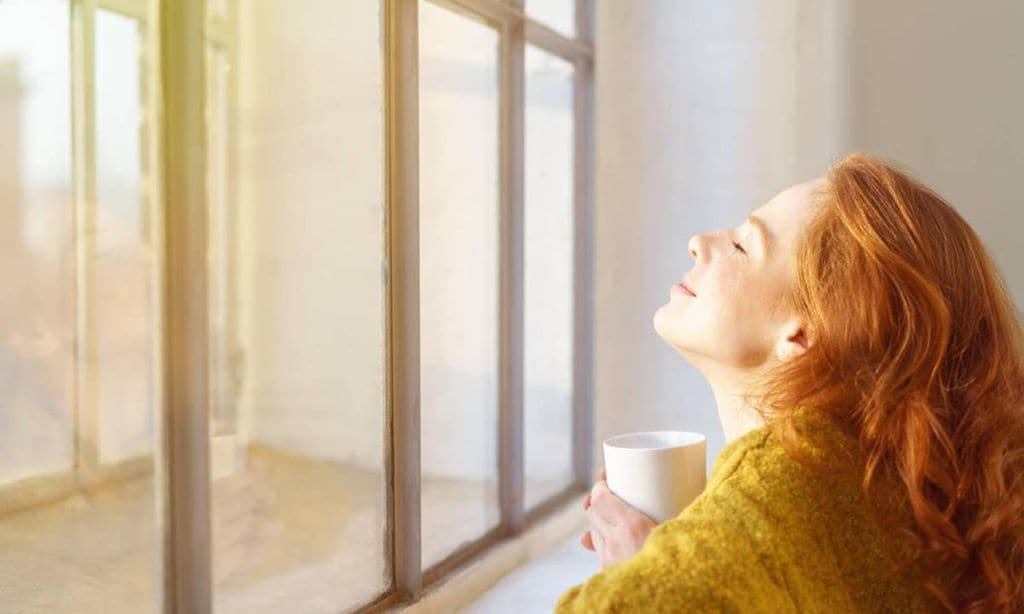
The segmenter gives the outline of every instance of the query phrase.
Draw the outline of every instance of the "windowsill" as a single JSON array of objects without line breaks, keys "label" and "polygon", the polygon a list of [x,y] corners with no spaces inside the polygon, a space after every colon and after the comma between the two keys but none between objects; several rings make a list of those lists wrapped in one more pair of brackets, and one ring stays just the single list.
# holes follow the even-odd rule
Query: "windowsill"
[{"label": "windowsill", "polygon": [[[509,586],[500,586],[500,582],[514,572],[521,573],[534,563],[539,563],[557,551],[564,550],[567,540],[576,540],[585,527],[586,518],[581,506],[581,498],[573,498],[563,506],[519,535],[501,542],[488,552],[456,572],[445,581],[429,591],[418,601],[400,610],[409,613],[444,611],[454,611],[464,608],[472,608],[477,599],[486,598],[490,590],[509,590]],[[593,569],[580,570],[580,559],[575,559],[570,563],[572,567],[566,575],[563,590],[579,582],[576,578],[582,574],[584,579],[597,570],[597,560],[593,558]],[[577,545],[586,562],[595,555],[583,551],[582,546]],[[554,595],[545,611],[549,611],[558,595]],[[521,604],[514,611],[524,612]]]}]

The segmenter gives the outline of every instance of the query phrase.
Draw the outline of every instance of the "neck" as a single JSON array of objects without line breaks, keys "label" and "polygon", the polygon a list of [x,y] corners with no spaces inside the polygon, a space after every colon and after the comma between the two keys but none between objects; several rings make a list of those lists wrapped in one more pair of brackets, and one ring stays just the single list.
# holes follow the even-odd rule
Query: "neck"
[{"label": "neck", "polygon": [[743,402],[743,394],[747,388],[746,378],[738,377],[720,378],[710,381],[716,400],[719,418],[725,435],[726,443],[730,442],[757,428],[764,426],[764,422],[754,408]]}]

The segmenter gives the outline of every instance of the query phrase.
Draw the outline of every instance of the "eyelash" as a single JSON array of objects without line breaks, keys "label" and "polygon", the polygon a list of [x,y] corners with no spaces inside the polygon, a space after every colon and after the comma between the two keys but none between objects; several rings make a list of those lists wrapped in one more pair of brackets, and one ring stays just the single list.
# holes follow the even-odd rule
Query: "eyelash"
[{"label": "eyelash", "polygon": [[747,253],[745,251],[739,243],[735,242],[733,242],[733,246],[739,251],[745,254]]}]

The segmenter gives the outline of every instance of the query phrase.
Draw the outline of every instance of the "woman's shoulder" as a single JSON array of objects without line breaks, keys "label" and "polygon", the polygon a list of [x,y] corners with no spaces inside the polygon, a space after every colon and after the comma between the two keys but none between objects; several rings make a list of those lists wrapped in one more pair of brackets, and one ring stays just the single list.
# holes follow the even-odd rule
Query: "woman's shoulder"
[{"label": "woman's shoulder", "polygon": [[[765,574],[799,602],[802,596],[814,595],[811,602],[832,603],[841,609],[847,605],[871,603],[875,595],[901,603],[918,603],[920,592],[910,577],[888,571],[902,557],[896,536],[871,514],[868,498],[861,492],[862,460],[855,438],[835,423],[812,419],[800,425],[800,435],[795,445],[807,462],[800,462],[780,440],[778,431],[765,427],[751,431],[723,448],[704,493],[677,517],[660,526],[667,541],[683,536],[690,543],[694,534],[707,538],[702,542],[744,544],[740,552],[748,553],[747,564],[758,563]],[[833,595],[823,595],[818,591],[823,582],[836,588]],[[734,554],[723,549],[719,556],[730,557]]]},{"label": "woman's shoulder", "polygon": [[782,560],[799,558],[808,550],[819,548],[822,541],[839,546],[845,540],[878,532],[869,515],[866,498],[860,491],[860,456],[855,446],[856,441],[837,426],[814,421],[803,425],[797,447],[805,460],[798,460],[782,443],[776,431],[768,427],[755,429],[730,442],[719,455],[704,492],[675,518],[662,525],[665,532],[709,533],[728,532],[735,539],[749,540],[756,551]]},{"label": "woman's shoulder", "polygon": [[692,531],[700,527],[728,527],[732,530],[741,529],[753,538],[772,534],[779,525],[802,523],[807,498],[819,485],[812,473],[789,455],[774,434],[766,426],[749,432],[727,444],[717,458],[705,489],[682,513],[667,523],[665,529],[671,531]]},{"label": "woman's shoulder", "polygon": [[824,471],[816,471],[792,459],[770,428],[756,429],[729,443],[720,453],[705,491],[677,516],[656,526],[639,553],[604,570],[582,585],[571,589],[559,602],[558,612],[626,611],[751,611],[776,612],[807,611],[923,611],[914,585],[891,574],[882,563],[887,553],[884,537],[867,520],[854,461],[842,460],[844,456],[857,457],[848,449],[852,439],[822,423],[803,429],[808,438],[801,444],[811,458],[824,458]]},{"label": "woman's shoulder", "polygon": [[788,446],[783,443],[783,428],[778,424],[767,425],[750,431],[725,445],[715,462],[706,490],[709,495],[737,489],[752,497],[778,502],[788,496],[803,496],[809,488],[815,491],[857,488],[863,465],[863,458],[856,437],[846,431],[839,423],[824,415],[800,412],[789,425],[792,430]]}]

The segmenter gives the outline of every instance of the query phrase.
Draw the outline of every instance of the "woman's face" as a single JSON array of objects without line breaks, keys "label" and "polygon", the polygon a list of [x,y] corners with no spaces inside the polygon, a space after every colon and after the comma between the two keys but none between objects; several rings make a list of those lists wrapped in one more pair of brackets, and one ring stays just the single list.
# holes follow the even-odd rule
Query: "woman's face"
[{"label": "woman's face", "polygon": [[783,308],[785,294],[796,282],[795,260],[797,244],[815,206],[814,191],[825,186],[822,179],[790,186],[755,211],[737,227],[692,236],[689,243],[690,253],[696,264],[679,281],[695,293],[693,297],[677,286],[669,290],[669,301],[654,314],[653,324],[658,334],[697,367],[728,367],[741,370],[757,369],[776,356],[782,358],[786,352],[798,352],[808,344],[802,322]]}]

